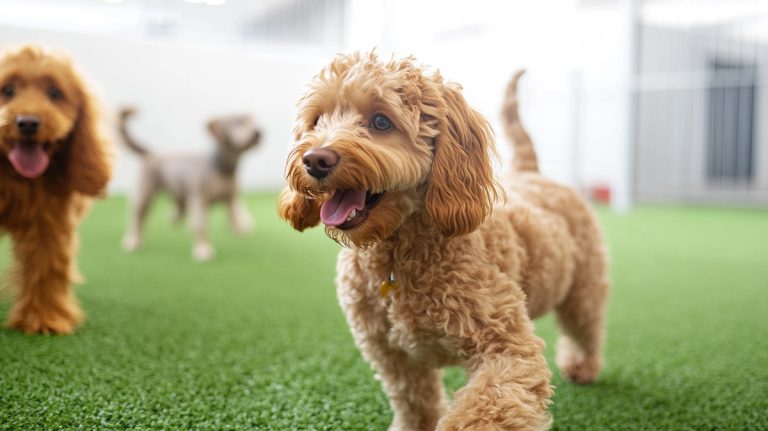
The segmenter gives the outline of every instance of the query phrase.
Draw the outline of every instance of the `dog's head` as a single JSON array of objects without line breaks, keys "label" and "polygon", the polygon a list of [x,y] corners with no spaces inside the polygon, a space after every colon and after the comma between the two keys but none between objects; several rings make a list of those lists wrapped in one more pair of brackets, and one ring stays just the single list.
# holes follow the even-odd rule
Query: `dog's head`
[{"label": "dog's head", "polygon": [[422,217],[431,222],[446,236],[461,235],[473,231],[487,217],[497,196],[497,190],[490,161],[493,145],[492,135],[487,122],[465,102],[458,85],[443,81],[438,72],[427,74],[410,58],[381,62],[375,54],[356,54],[337,57],[315,77],[306,94],[301,98],[294,132],[296,141],[287,161],[286,176],[291,191],[281,196],[280,214],[299,230],[322,221],[331,237],[342,243],[366,246],[387,238],[411,217]]},{"label": "dog's head", "polygon": [[106,155],[106,141],[101,134],[98,109],[83,81],[73,68],[68,58],[49,52],[38,46],[27,46],[4,53],[0,59],[0,152],[8,161],[18,175],[25,178],[38,178],[53,170],[63,173],[71,188],[82,193],[94,195],[102,192],[109,177],[109,161]]},{"label": "dog's head", "polygon": [[258,145],[261,139],[261,132],[257,127],[252,117],[248,115],[232,115],[214,118],[208,121],[207,126],[208,130],[214,138],[220,149],[238,155]]}]

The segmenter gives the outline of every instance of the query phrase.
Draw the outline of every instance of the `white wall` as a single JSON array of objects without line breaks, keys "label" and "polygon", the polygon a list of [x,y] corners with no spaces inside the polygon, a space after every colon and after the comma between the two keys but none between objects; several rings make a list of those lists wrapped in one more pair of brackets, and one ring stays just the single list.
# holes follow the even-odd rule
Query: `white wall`
[{"label": "white wall", "polygon": [[[620,10],[615,7],[584,9],[576,0],[556,0],[542,4],[499,1],[426,0],[349,0],[344,51],[378,49],[383,55],[416,56],[421,62],[440,69],[445,77],[463,84],[468,101],[492,122],[505,166],[511,155],[499,122],[499,109],[507,81],[515,69],[526,68],[529,72],[521,84],[521,113],[540,154],[542,169],[548,176],[575,185],[616,184],[621,174],[619,147],[626,137],[622,106],[624,53]],[[259,47],[237,43],[202,46],[172,38],[153,41],[129,32],[130,39],[99,35],[0,27],[1,44],[36,41],[69,51],[102,89],[109,108],[128,103],[141,108],[133,129],[138,136],[158,150],[205,150],[210,144],[202,125],[209,116],[236,111],[252,112],[266,131],[263,146],[246,159],[240,176],[245,189],[278,189],[283,183],[283,170],[286,152],[290,144],[295,102],[306,84],[335,53],[335,48],[284,46]],[[131,190],[137,166],[136,159],[121,148],[112,192]]]},{"label": "white wall", "polygon": [[522,117],[537,147],[542,170],[549,176],[574,185],[616,184],[621,175],[620,146],[626,138],[624,83],[626,56],[622,10],[615,5],[585,9],[578,0],[552,0],[545,2],[534,2],[439,0],[351,0],[349,11],[349,43],[346,49],[367,49],[376,45],[384,52],[395,51],[399,56],[414,55],[422,62],[439,68],[443,75],[462,84],[468,101],[491,121],[497,133],[497,142],[505,164],[511,155],[499,121],[499,110],[507,81],[516,69],[525,68],[528,72],[520,84]]},{"label": "white wall", "polygon": [[[292,139],[291,133],[295,104],[306,83],[328,59],[330,53],[307,52],[303,55],[287,57],[272,53],[256,52],[245,49],[216,46],[197,46],[166,42],[138,42],[109,37],[4,27],[0,27],[2,45],[36,42],[69,52],[101,93],[106,106],[111,111],[126,103],[140,108],[131,129],[152,149],[158,151],[207,151],[213,144],[203,126],[209,117],[222,114],[244,112],[254,115],[264,132],[261,146],[246,157],[240,172],[241,183],[246,190],[272,190],[282,187],[284,162]],[[125,192],[133,189],[138,166],[136,158],[116,140],[119,149],[115,175],[110,187],[112,192]]]}]

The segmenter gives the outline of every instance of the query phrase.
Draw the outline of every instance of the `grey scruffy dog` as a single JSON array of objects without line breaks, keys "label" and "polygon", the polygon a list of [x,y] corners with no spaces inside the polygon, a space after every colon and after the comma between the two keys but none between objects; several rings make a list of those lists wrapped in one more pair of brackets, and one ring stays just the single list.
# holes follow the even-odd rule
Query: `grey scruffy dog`
[{"label": "grey scruffy dog", "polygon": [[123,239],[123,247],[128,251],[134,251],[142,245],[144,224],[151,202],[158,192],[165,191],[171,196],[175,207],[173,221],[177,223],[184,219],[185,214],[189,213],[194,239],[192,254],[197,261],[211,260],[215,253],[207,234],[207,217],[209,206],[218,202],[226,203],[232,228],[235,233],[244,234],[251,230],[251,219],[239,195],[236,178],[238,163],[243,153],[260,143],[261,133],[249,115],[235,115],[211,119],[206,126],[216,142],[214,152],[198,154],[155,154],[137,142],[127,128],[127,120],[135,114],[135,109],[127,107],[120,110],[118,128],[124,142],[131,150],[142,158],[142,163],[138,186],[132,204],[128,229]]}]

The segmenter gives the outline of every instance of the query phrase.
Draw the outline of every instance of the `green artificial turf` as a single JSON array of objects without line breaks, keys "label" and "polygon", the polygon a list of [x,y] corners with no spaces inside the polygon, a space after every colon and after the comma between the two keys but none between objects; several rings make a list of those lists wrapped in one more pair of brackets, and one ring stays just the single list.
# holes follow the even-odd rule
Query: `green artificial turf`
[{"label": "green artificial turf", "polygon": [[[117,197],[97,203],[82,228],[81,268],[88,281],[76,290],[88,318],[75,336],[31,336],[0,329],[0,429],[263,429],[384,430],[392,418],[388,403],[370,369],[357,352],[336,301],[334,284],[336,245],[318,229],[299,235],[277,220],[273,194],[251,197],[248,202],[256,223],[254,232],[246,238],[235,238],[227,231],[224,212],[218,209],[211,222],[218,258],[207,264],[192,262],[187,231],[169,225],[169,203],[160,201],[151,216],[145,248],[136,254],[126,255],[118,248],[125,221],[126,200]],[[646,207],[624,216],[600,211],[611,249],[614,288],[609,309],[606,366],[597,384],[581,388],[555,377],[556,392],[551,409],[556,429],[673,430],[768,429],[768,211]],[[553,363],[554,325],[551,316],[536,323],[538,333],[548,342],[548,362]],[[464,383],[463,372],[452,368],[445,376],[451,392]],[[4,317],[11,303],[7,294],[0,301],[0,311]],[[6,268],[9,261],[6,238],[0,260]]]}]

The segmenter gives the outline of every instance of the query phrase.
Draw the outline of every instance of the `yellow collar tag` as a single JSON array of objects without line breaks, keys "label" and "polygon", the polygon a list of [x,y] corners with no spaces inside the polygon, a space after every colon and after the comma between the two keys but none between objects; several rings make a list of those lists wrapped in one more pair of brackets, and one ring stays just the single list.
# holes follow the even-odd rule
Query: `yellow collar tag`
[{"label": "yellow collar tag", "polygon": [[385,298],[389,295],[391,291],[395,290],[399,287],[397,282],[394,279],[394,274],[390,273],[387,279],[381,283],[380,288],[380,294],[381,298]]}]

